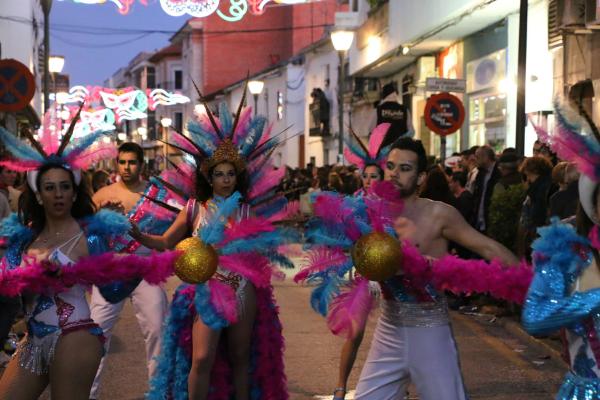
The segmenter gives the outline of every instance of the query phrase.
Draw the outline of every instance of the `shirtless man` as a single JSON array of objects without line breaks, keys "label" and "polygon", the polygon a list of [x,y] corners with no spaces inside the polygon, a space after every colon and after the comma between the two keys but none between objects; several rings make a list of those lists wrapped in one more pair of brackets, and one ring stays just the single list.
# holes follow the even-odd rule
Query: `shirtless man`
[{"label": "shirtless man", "polygon": [[[459,365],[458,354],[449,321],[447,305],[444,295],[427,288],[425,301],[421,292],[418,297],[408,288],[402,285],[402,276],[398,275],[382,283],[382,309],[367,360],[363,368],[356,391],[356,399],[391,400],[402,399],[410,381],[414,382],[421,400],[462,400],[467,398]],[[410,138],[402,138],[395,142],[388,156],[384,172],[384,179],[393,182],[397,187],[404,202],[403,210],[396,220],[394,227],[401,240],[408,240],[420,249],[421,253],[427,257],[438,258],[447,254],[448,242],[453,241],[488,259],[498,258],[508,265],[518,264],[518,260],[508,249],[473,229],[453,207],[444,203],[418,197],[418,189],[426,177],[426,154],[421,142]]]},{"label": "shirtless man", "polygon": [[[118,167],[118,173],[121,178],[118,182],[102,188],[94,195],[93,200],[98,207],[107,207],[118,210],[131,217],[135,215],[139,201],[148,186],[148,182],[142,179],[140,175],[143,165],[143,150],[138,144],[127,142],[119,146],[117,159]],[[151,285],[142,280],[129,296],[132,302],[145,342],[149,376],[152,377],[156,367],[155,357],[159,356],[162,334],[162,326],[167,310],[168,301],[164,289],[159,286]],[[106,340],[105,347],[108,352],[112,330],[119,318],[120,313],[124,305],[125,300],[114,304],[105,300],[97,287],[93,287],[91,301],[91,317],[103,329]],[[101,374],[107,358],[103,357],[90,394],[90,399],[97,399]],[[134,253],[145,256],[151,252],[148,248],[141,246]]]}]

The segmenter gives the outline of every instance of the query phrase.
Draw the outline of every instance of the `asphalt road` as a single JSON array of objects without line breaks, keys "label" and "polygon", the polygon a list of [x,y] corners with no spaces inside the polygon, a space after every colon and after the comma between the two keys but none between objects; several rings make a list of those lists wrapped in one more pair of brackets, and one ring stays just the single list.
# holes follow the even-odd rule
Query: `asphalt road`
[{"label": "asphalt road", "polygon": [[[453,312],[453,327],[458,344],[465,383],[471,399],[508,400],[527,400],[552,399],[567,368],[557,354],[520,331],[515,324],[507,324],[488,316],[463,315]],[[297,286],[290,281],[276,283],[276,295],[280,308],[286,342],[285,362],[291,399],[327,399],[335,385],[339,352],[343,341],[328,332],[324,320],[310,309],[308,302],[310,288]],[[141,399],[147,388],[146,372],[143,341],[130,305],[127,305],[116,328],[101,391],[101,400],[120,400]],[[349,383],[353,389],[367,353],[377,316],[374,312],[370,319],[365,338]],[[171,293],[177,282],[173,279],[167,286]],[[411,391],[410,399],[419,398]]]}]

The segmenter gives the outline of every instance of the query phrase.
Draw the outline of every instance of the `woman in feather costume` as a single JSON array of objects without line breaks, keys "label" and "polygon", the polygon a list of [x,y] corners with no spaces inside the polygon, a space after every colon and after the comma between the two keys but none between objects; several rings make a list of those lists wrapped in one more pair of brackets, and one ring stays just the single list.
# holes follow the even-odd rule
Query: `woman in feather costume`
[{"label": "woman in feather costume", "polygon": [[[354,141],[350,138],[346,138],[346,147],[344,150],[344,154],[347,161],[358,166],[362,173],[362,177],[363,187],[354,194],[360,196],[366,195],[373,183],[383,180],[383,165],[389,148],[380,149],[381,145],[390,127],[390,123],[384,123],[377,126],[371,134],[368,147],[364,146],[360,138],[351,130]],[[342,347],[339,366],[338,381],[333,393],[333,400],[344,400],[347,390],[347,382],[356,358],[358,351],[363,339],[365,327],[367,319],[364,319],[363,324],[357,331],[356,336],[347,338]],[[376,293],[379,287],[375,283],[369,287]]]},{"label": "woman in feather costume", "polygon": [[[582,174],[579,181],[579,195],[580,205],[577,215],[575,226],[554,219],[551,225],[539,229],[540,236],[532,245],[535,274],[527,296],[522,318],[525,329],[533,334],[545,334],[565,328],[564,338],[570,369],[556,397],[557,400],[579,400],[600,398],[600,291],[600,243],[598,232],[600,221],[600,136],[597,128],[584,110],[579,108],[586,122],[579,117],[567,117],[567,111],[556,105],[557,126],[552,136],[537,126],[538,136],[548,143],[561,159],[574,162]],[[581,134],[588,127],[591,135]]]},{"label": "woman in feather costume", "polygon": [[[1,291],[24,296],[24,309],[28,332],[8,366],[0,382],[0,399],[37,399],[49,384],[52,398],[61,399],[87,399],[92,382],[102,354],[103,332],[90,317],[90,312],[85,296],[85,288],[74,280],[70,268],[82,258],[107,251],[106,242],[129,230],[129,222],[107,211],[96,214],[81,171],[99,158],[114,154],[114,150],[105,145],[91,146],[103,134],[99,131],[69,146],[69,142],[79,113],[61,141],[58,136],[60,125],[53,130],[46,126],[39,144],[28,131],[24,132],[32,143],[33,148],[17,139],[1,127],[0,138],[15,158],[1,163],[12,169],[27,172],[27,188],[18,216],[14,214],[1,223],[0,235],[9,238],[8,248],[0,266]],[[65,277],[70,281],[67,285],[61,280]]]},{"label": "woman in feather costume", "polygon": [[[208,282],[196,285],[183,284],[176,291],[168,319],[157,372],[150,384],[149,399],[248,399],[283,400],[287,398],[283,361],[283,342],[277,307],[274,302],[270,279],[275,272],[271,266],[272,262],[288,262],[277,251],[278,246],[285,243],[288,232],[272,225],[273,212],[282,206],[270,191],[279,183],[281,173],[270,168],[269,156],[277,141],[265,129],[266,119],[262,116],[251,118],[251,108],[242,109],[243,98],[234,120],[224,103],[220,107],[218,119],[207,106],[207,115],[188,125],[189,137],[175,132],[172,136],[173,145],[194,157],[197,167],[195,171],[196,191],[170,228],[161,236],[137,235],[139,242],[151,248],[162,249],[171,248],[191,233],[216,249],[219,257],[219,269]],[[246,190],[248,180],[253,186]]]}]

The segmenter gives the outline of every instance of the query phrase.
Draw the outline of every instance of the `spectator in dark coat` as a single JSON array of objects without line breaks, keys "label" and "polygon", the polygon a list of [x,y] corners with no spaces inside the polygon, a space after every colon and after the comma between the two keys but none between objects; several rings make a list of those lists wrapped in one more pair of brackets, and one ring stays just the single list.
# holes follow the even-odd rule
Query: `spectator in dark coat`
[{"label": "spectator in dark coat", "polygon": [[475,228],[481,232],[485,232],[487,227],[487,222],[489,218],[489,208],[494,187],[500,178],[500,172],[497,167],[495,154],[493,149],[488,146],[482,146],[477,149],[475,153],[478,171],[473,190],[474,198],[474,211],[471,223]]},{"label": "spectator in dark coat", "polygon": [[521,166],[521,172],[525,175],[528,186],[526,198],[522,208],[520,224],[524,232],[521,252],[529,258],[531,251],[531,245],[537,235],[537,228],[546,224],[549,198],[553,192],[553,186],[551,174],[552,170],[552,164],[545,157],[533,156],[525,160]]},{"label": "spectator in dark coat", "polygon": [[472,215],[474,208],[473,195],[466,189],[467,175],[465,172],[454,172],[451,177],[449,184],[450,191],[451,191],[455,198],[456,203],[456,207],[467,222],[472,219]]}]

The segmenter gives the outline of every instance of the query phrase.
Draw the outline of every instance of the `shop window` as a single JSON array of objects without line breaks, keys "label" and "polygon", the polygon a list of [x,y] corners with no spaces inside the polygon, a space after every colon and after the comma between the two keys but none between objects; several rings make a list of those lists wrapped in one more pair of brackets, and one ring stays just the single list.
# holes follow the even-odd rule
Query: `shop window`
[{"label": "shop window", "polygon": [[469,146],[486,144],[491,146],[497,151],[501,150],[505,147],[506,141],[506,96],[502,94],[495,94],[491,95],[471,96],[469,102]]}]

